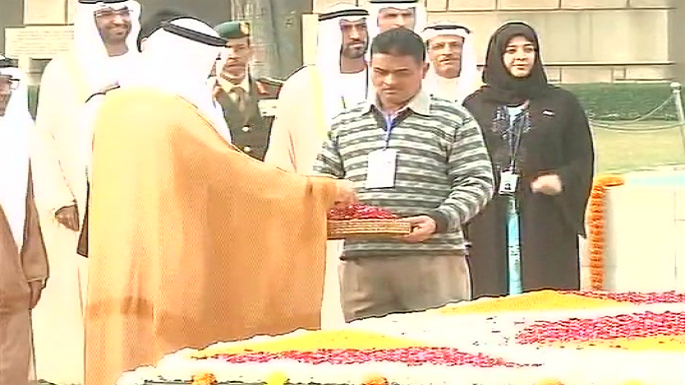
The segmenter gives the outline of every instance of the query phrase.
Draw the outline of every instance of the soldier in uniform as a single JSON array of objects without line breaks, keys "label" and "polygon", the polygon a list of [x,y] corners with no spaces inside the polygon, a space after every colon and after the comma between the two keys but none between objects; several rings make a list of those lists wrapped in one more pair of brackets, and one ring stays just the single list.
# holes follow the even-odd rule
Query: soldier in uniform
[{"label": "soldier in uniform", "polygon": [[228,40],[227,47],[217,65],[216,70],[217,76],[213,79],[213,93],[216,100],[223,109],[225,118],[230,131],[233,143],[245,153],[259,160],[263,160],[267,149],[277,100],[282,84],[279,80],[265,77],[253,78],[250,73],[248,64],[252,57],[253,51],[250,39],[250,33],[249,24],[245,22],[231,21],[220,24],[214,28],[220,36]]}]

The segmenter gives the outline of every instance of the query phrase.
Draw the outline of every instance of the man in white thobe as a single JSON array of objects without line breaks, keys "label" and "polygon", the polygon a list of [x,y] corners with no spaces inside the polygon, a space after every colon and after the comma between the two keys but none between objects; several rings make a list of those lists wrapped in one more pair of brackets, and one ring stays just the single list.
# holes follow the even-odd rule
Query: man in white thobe
[{"label": "man in white thobe", "polygon": [[28,92],[24,74],[0,54],[0,384],[27,385],[35,378],[35,370],[32,371],[31,312],[39,301],[49,275],[48,262],[35,204],[31,174],[30,155],[33,134],[33,121],[28,109]]},{"label": "man in white thobe", "polygon": [[[367,63],[365,57],[369,43],[367,25],[368,11],[349,3],[336,3],[319,16],[316,64],[303,67],[288,78],[281,91],[266,155],[264,161],[282,169],[303,174],[311,173],[316,159],[326,138],[333,118],[343,110],[353,108],[367,98],[370,86]],[[326,279],[322,312],[322,328],[329,328],[344,323],[340,302],[337,267],[342,250],[343,241],[328,241]]]},{"label": "man in white thobe", "polygon": [[35,339],[39,377],[56,383],[83,383],[83,349],[84,339],[83,312],[87,279],[87,259],[77,256],[76,249],[86,198],[86,177],[83,167],[81,150],[81,126],[79,121],[84,103],[91,94],[135,70],[138,62],[136,40],[139,30],[140,4],[129,0],[79,0],[75,10],[74,45],[72,50],[53,59],[46,68],[41,81],[36,126],[40,141],[34,156],[33,167],[37,202],[52,272],[51,287],[34,313]]},{"label": "man in white thobe", "polygon": [[426,24],[427,14],[423,1],[415,0],[370,0],[369,3],[369,34],[372,39],[380,33],[393,28],[402,27],[413,30],[415,32],[420,33]]},{"label": "man in white thobe", "polygon": [[457,102],[461,104],[466,97],[478,89],[480,84],[479,79],[480,75],[477,66],[476,54],[473,47],[471,31],[466,27],[454,23],[440,22],[428,26],[423,30],[422,35],[427,47],[427,55],[430,66],[424,82],[424,88],[432,95]]}]

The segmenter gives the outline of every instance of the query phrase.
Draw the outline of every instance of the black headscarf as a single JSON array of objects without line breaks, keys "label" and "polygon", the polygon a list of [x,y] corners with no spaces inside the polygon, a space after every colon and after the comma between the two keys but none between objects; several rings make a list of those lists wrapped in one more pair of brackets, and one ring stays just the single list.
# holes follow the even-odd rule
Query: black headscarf
[{"label": "black headscarf", "polygon": [[[541,60],[538,36],[532,27],[522,22],[510,22],[501,26],[492,36],[489,42],[485,66],[483,72],[483,79],[485,86],[482,91],[485,97],[498,103],[509,105],[519,105],[527,100],[537,98],[543,95],[549,87],[547,79]],[[510,74],[504,65],[503,58],[508,43],[516,36],[522,36],[534,44],[536,52],[535,61],[530,74],[524,78],[517,78]]]}]

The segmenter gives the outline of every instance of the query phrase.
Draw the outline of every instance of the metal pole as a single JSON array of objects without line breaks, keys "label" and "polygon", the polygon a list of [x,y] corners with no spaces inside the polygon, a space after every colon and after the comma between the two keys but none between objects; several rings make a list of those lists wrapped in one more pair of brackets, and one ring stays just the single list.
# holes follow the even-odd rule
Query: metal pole
[{"label": "metal pole", "polygon": [[673,94],[679,121],[680,125],[680,131],[684,154],[685,152],[685,113],[683,105],[682,94],[682,85],[677,82],[672,82],[671,85],[672,92]]}]

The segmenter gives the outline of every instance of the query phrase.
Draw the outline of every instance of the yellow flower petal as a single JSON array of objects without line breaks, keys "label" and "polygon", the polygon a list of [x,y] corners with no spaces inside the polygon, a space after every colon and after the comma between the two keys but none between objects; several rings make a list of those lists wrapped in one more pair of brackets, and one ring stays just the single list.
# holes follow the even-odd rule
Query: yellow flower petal
[{"label": "yellow flower petal", "polygon": [[276,372],[274,373],[273,373],[267,377],[265,385],[284,385],[288,382],[288,377],[284,374],[280,372]]}]

